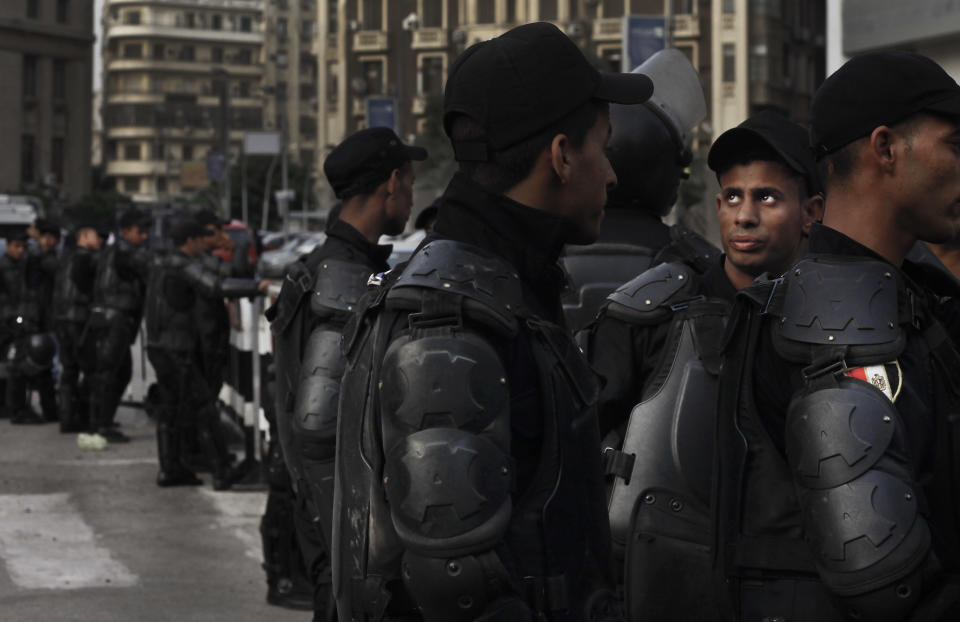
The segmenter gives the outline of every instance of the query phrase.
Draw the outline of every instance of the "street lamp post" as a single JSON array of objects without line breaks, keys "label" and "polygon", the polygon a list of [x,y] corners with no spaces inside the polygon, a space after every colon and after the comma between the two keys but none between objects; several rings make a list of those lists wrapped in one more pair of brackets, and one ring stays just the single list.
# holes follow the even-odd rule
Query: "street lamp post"
[{"label": "street lamp post", "polygon": [[[398,97],[397,108],[397,124],[396,131],[399,136],[403,137],[405,101],[404,100],[405,88],[404,75],[404,64],[406,57],[403,45],[398,50],[398,84],[397,93]],[[405,33],[409,33],[409,47],[412,48],[413,36],[413,32],[419,28],[419,18],[416,13],[411,12],[401,21],[402,29]]]}]

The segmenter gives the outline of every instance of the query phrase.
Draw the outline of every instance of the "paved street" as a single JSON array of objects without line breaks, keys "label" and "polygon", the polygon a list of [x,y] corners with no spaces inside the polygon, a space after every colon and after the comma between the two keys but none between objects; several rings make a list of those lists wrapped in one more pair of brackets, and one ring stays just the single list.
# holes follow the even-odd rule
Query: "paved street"
[{"label": "paved street", "polygon": [[78,450],[75,435],[59,435],[56,425],[14,426],[0,419],[0,621],[156,622],[163,621],[308,621],[311,614],[267,606],[265,575],[260,566],[261,548],[258,527],[266,496],[265,491],[213,492],[205,473],[206,487],[159,489],[154,483],[157,467],[153,426],[140,410],[121,408],[118,419],[135,441],[96,452]]}]

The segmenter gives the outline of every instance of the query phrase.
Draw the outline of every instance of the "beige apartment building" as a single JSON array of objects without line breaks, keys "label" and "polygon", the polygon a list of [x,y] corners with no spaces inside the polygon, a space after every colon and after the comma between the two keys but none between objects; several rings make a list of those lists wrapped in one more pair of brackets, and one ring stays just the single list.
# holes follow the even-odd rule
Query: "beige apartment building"
[{"label": "beige apartment building", "polygon": [[[115,188],[139,201],[157,201],[185,194],[207,185],[206,154],[221,145],[221,120],[227,119],[231,158],[236,161],[244,131],[262,129],[264,120],[263,69],[262,57],[264,37],[263,0],[105,0],[103,15],[103,156],[105,177],[114,181]],[[227,87],[225,100],[220,96],[223,83]]]},{"label": "beige apartment building", "polygon": [[326,151],[348,134],[367,125],[368,99],[396,98],[396,126],[404,136],[415,134],[423,128],[428,98],[441,95],[450,62],[472,43],[499,35],[514,25],[536,20],[551,21],[561,28],[604,68],[621,71],[623,63],[623,21],[625,16],[661,16],[670,27],[663,34],[668,44],[683,51],[700,72],[710,111],[698,135],[700,149],[708,147],[713,138],[759,109],[775,108],[799,121],[805,121],[811,95],[824,76],[825,0],[325,0],[318,6],[319,144]]},{"label": "beige apartment building", "polygon": [[93,0],[5,0],[0,3],[0,71],[3,87],[0,91],[0,132],[7,147],[0,164],[0,194],[21,189],[40,190],[62,203],[78,199],[90,191],[91,181],[90,147],[92,109]]},{"label": "beige apartment building", "polygon": [[290,160],[313,170],[316,165],[318,91],[317,52],[317,0],[265,0],[264,57],[264,129],[283,131]]}]

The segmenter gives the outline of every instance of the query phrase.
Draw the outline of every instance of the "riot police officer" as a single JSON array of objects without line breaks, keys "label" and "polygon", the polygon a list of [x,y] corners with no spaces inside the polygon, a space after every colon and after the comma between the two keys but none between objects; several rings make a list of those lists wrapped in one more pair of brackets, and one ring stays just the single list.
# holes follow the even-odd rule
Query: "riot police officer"
[{"label": "riot police officer", "polygon": [[822,199],[814,160],[809,151],[806,130],[773,112],[761,112],[720,136],[709,151],[708,164],[715,171],[721,188],[716,200],[723,252],[705,271],[696,259],[664,262],[637,276],[608,297],[596,321],[586,330],[587,357],[606,381],[600,398],[601,430],[604,434],[604,463],[612,482],[608,508],[616,558],[623,561],[624,591],[630,620],[711,620],[719,614],[710,587],[709,529],[713,431],[716,419],[716,387],[725,322],[736,293],[764,272],[781,274],[801,255],[811,223],[822,217]]},{"label": "riot police officer", "polygon": [[339,384],[344,364],[339,345],[343,328],[365,290],[371,274],[387,271],[391,246],[376,244],[380,236],[401,234],[412,210],[413,161],[425,160],[427,153],[423,148],[405,145],[391,129],[376,127],[362,130],[348,137],[329,154],[324,163],[324,173],[341,203],[337,217],[327,226],[325,243],[288,269],[277,305],[269,312],[276,341],[278,432],[297,498],[298,533],[310,574],[316,583],[315,620],[323,620],[330,605],[329,546],[333,509],[333,478]]},{"label": "riot police officer", "polygon": [[[95,227],[90,224],[83,224],[75,229],[75,247],[66,252],[60,263],[54,283],[53,306],[54,329],[59,343],[59,355],[61,366],[58,391],[58,412],[61,432],[74,432],[85,431],[89,426],[89,368],[80,352],[80,345],[82,334],[88,320],[97,268],[97,261],[102,239]],[[81,368],[84,376],[81,384],[80,379]]]},{"label": "riot police officer", "polygon": [[726,619],[868,620],[956,620],[960,615],[960,545],[956,414],[960,405],[956,376],[960,364],[957,290],[936,290],[906,257],[915,241],[948,242],[960,236],[960,87],[939,65],[922,55],[878,51],[853,58],[825,81],[812,99],[810,139],[824,174],[826,201],[824,222],[811,228],[808,254],[778,279],[756,283],[742,291],[731,319],[731,337],[721,381],[722,424],[718,441],[719,491],[715,534]]},{"label": "riot police officer", "polygon": [[683,54],[674,48],[656,53],[633,71],[650,77],[655,84],[654,94],[648,101],[637,105],[610,105],[612,134],[606,151],[619,183],[609,193],[599,238],[594,244],[567,248],[562,261],[572,284],[565,294],[563,302],[568,325],[575,332],[593,320],[605,297],[621,285],[656,263],[674,258],[699,265],[702,271],[712,265],[719,251],[708,242],[681,225],[670,227],[663,222],[677,201],[679,186],[692,160],[692,129],[706,117],[706,105],[698,73]]},{"label": "riot police officer", "polygon": [[608,525],[604,510],[596,405],[599,383],[565,328],[559,297],[566,280],[557,260],[565,243],[588,244],[597,237],[608,187],[617,181],[603,150],[610,131],[608,102],[639,103],[651,96],[652,82],[641,74],[600,74],[572,41],[550,23],[522,25],[465,51],[451,67],[444,98],[444,126],[460,165],[442,198],[434,233],[403,267],[373,280],[381,285],[365,298],[343,339],[349,362],[341,386],[337,455],[333,569],[338,611],[342,620],[535,620],[574,621],[620,619],[613,597]]},{"label": "riot police officer", "polygon": [[0,399],[3,403],[3,407],[0,411],[0,417],[10,417],[6,404],[6,387],[10,364],[6,361],[9,347],[18,332],[16,324],[17,313],[22,285],[22,266],[28,235],[25,231],[8,236],[4,253],[0,258],[0,353],[5,358],[0,363],[2,367],[0,378]]},{"label": "riot police officer", "polygon": [[[58,265],[58,247],[61,236],[60,227],[55,223],[45,219],[36,219],[37,247],[28,250],[24,261],[16,327],[16,337],[12,348],[8,351],[9,375],[6,390],[7,408],[13,413],[11,423],[39,423],[56,421],[58,416],[52,369],[56,346],[52,337],[52,312],[53,284]],[[34,414],[29,405],[29,392],[35,389],[40,399],[42,417]]]},{"label": "riot police officer", "polygon": [[217,397],[213,392],[202,369],[200,337],[196,323],[196,304],[201,297],[214,298],[255,296],[265,289],[267,283],[249,279],[221,279],[219,275],[206,269],[199,260],[204,252],[203,238],[211,233],[193,220],[183,220],[174,225],[170,232],[170,238],[175,248],[154,263],[150,277],[147,314],[148,356],[157,374],[160,397],[157,406],[157,438],[160,467],[157,479],[158,486],[196,485],[201,482],[181,461],[181,436],[183,427],[195,425],[211,465],[214,490],[226,490],[232,485],[230,460],[216,403]]},{"label": "riot police officer", "polygon": [[151,220],[147,214],[132,208],[125,211],[119,218],[120,236],[102,252],[98,265],[93,293],[93,300],[83,345],[84,354],[91,362],[89,407],[90,431],[99,434],[111,442],[127,442],[129,438],[113,426],[113,420],[122,395],[132,376],[132,361],[130,349],[136,338],[142,318],[145,292],[152,257],[145,247]]}]

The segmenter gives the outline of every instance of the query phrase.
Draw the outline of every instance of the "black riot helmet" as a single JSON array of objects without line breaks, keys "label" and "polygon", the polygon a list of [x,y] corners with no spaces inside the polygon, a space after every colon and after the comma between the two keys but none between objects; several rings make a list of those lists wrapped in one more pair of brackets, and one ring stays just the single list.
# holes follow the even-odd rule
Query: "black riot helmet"
[{"label": "black riot helmet", "polygon": [[22,368],[25,374],[29,376],[35,376],[47,371],[52,367],[54,357],[56,353],[56,345],[50,333],[37,333],[28,338],[24,346],[24,357],[22,363]]},{"label": "black riot helmet", "polygon": [[618,179],[618,184],[608,195],[608,208],[631,208],[649,211],[660,217],[665,216],[676,202],[679,183],[692,159],[692,131],[706,116],[706,104],[698,74],[682,52],[675,49],[666,49],[657,53],[632,72],[650,76],[654,83],[654,94],[646,103],[634,105],[610,104],[612,134],[606,151]]}]

